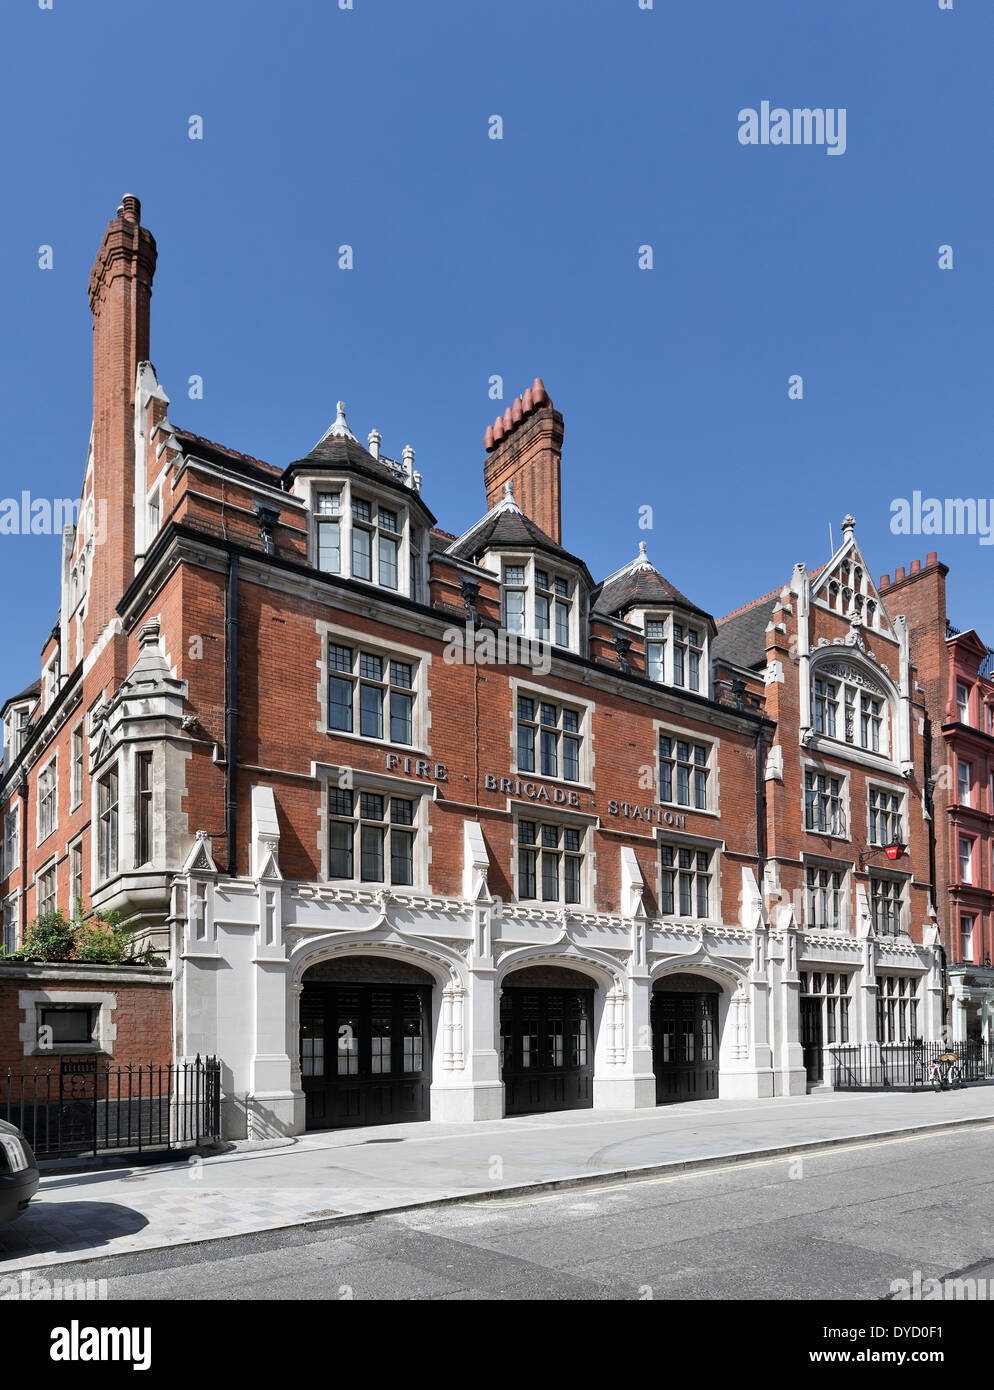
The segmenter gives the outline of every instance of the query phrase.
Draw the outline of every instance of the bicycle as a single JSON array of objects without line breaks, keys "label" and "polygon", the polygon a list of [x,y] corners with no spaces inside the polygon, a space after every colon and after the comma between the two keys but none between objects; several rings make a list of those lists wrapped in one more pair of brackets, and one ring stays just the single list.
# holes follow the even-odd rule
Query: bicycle
[{"label": "bicycle", "polygon": [[958,1089],[964,1085],[963,1074],[958,1053],[953,1052],[940,1054],[929,1066],[929,1080],[934,1091],[938,1092],[947,1089]]}]

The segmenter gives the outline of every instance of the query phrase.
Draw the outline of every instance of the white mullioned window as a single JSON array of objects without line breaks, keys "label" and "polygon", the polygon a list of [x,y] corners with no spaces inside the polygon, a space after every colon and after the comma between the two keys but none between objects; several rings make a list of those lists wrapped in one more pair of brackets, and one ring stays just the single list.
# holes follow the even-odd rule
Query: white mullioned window
[{"label": "white mullioned window", "polygon": [[664,730],[659,737],[659,799],[661,803],[688,807],[698,810],[713,810],[712,775],[713,744],[699,740],[691,735],[681,738]]},{"label": "white mullioned window", "polygon": [[878,977],[877,998],[877,1041],[883,1043],[908,1042],[918,1037],[918,981],[916,977],[882,975]]},{"label": "white mullioned window", "polygon": [[83,897],[83,849],[82,840],[77,840],[70,847],[69,853],[70,865],[70,906],[73,910]]},{"label": "white mullioned window", "polygon": [[674,615],[646,617],[645,627],[646,673],[649,679],[707,695],[709,686],[707,675],[707,633],[701,624],[687,621]]},{"label": "white mullioned window", "polygon": [[844,776],[808,769],[804,774],[805,811],[804,820],[806,830],[843,838],[846,834],[845,795],[846,780]]},{"label": "white mullioned window", "polygon": [[510,633],[546,642],[571,650],[577,650],[579,623],[577,614],[578,592],[575,576],[557,567],[543,557],[522,557],[510,557],[501,563],[501,597],[503,626]]},{"label": "white mullioned window", "polygon": [[328,791],[329,841],[328,879],[396,886],[412,886],[415,881],[415,853],[421,797],[395,795],[390,792],[330,786]]},{"label": "white mullioned window", "polygon": [[374,496],[358,492],[349,480],[315,486],[312,501],[314,536],[314,564],[319,570],[360,580],[412,597],[419,597],[421,556],[416,534],[412,531],[409,510],[400,499],[381,502]]},{"label": "white mullioned window", "polygon": [[9,875],[17,868],[19,857],[19,807],[16,805],[4,815],[4,874]]},{"label": "white mullioned window", "polygon": [[882,846],[901,842],[903,838],[903,794],[890,789],[871,785],[868,790],[869,830],[869,844]]},{"label": "white mullioned window", "polygon": [[545,777],[570,781],[581,781],[584,712],[573,707],[532,695],[518,693],[516,707],[516,731],[517,771],[522,772],[536,772]]},{"label": "white mullioned window", "polygon": [[713,851],[671,844],[661,844],[661,865],[660,915],[667,916],[707,918],[713,916]]},{"label": "white mullioned window", "polygon": [[19,898],[15,893],[5,899],[3,905],[2,930],[2,944],[5,952],[11,953],[17,950],[19,945]]},{"label": "white mullioned window", "polygon": [[830,1044],[847,1044],[850,1040],[850,994],[851,976],[845,973],[801,971],[800,976],[800,993],[803,998],[821,998],[825,1043]]},{"label": "white mullioned window", "polygon": [[37,788],[38,800],[38,839],[39,843],[55,830],[57,822],[57,763],[54,758],[39,773]]},{"label": "white mullioned window", "polygon": [[516,829],[517,853],[517,896],[520,901],[537,901],[567,905],[580,903],[583,899],[585,830],[574,826],[519,818]]},{"label": "white mullioned window", "polygon": [[808,865],[805,872],[806,902],[806,926],[812,929],[840,931],[844,928],[844,911],[845,875],[841,869]]},{"label": "white mullioned window", "polygon": [[119,852],[119,774],[116,766],[107,771],[97,784],[97,862],[98,878],[103,881],[115,876],[118,872]]},{"label": "white mullioned window", "polygon": [[75,808],[82,802],[83,796],[84,768],[84,725],[82,721],[72,730],[71,741],[71,807]]},{"label": "white mullioned window", "polygon": [[837,663],[829,669],[818,669],[812,677],[812,720],[815,733],[875,753],[887,756],[889,740],[889,713],[887,696],[856,667]]},{"label": "white mullioned window", "polygon": [[54,863],[38,874],[36,881],[36,894],[37,912],[40,917],[57,909],[57,868]]},{"label": "white mullioned window", "polygon": [[870,902],[874,929],[878,935],[900,935],[902,928],[903,886],[901,880],[870,875]]},{"label": "white mullioned window", "polygon": [[399,659],[378,651],[328,638],[328,705],[327,724],[329,732],[356,733],[363,737],[406,746],[414,745],[417,693],[418,663],[410,657]]}]

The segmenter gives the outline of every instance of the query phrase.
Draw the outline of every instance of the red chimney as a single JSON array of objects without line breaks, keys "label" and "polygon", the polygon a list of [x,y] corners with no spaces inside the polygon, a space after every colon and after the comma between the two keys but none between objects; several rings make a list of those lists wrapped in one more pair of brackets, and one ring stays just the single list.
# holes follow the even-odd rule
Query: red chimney
[{"label": "red chimney", "polygon": [[116,605],[133,576],[135,539],[134,518],[134,397],[138,364],[149,357],[150,298],[157,253],[153,235],[140,225],[140,201],[127,194],[105,233],[91,273],[89,290],[94,336],[93,413],[93,484],[95,551],[87,619],[87,643],[93,642],[113,616]]},{"label": "red chimney", "polygon": [[554,407],[540,378],[536,378],[532,386],[499,416],[486,431],[484,442],[487,455],[484,472],[488,511],[504,497],[505,483],[511,482],[515,501],[522,511],[556,542],[561,544],[561,499],[560,464],[564,430],[563,417]]}]

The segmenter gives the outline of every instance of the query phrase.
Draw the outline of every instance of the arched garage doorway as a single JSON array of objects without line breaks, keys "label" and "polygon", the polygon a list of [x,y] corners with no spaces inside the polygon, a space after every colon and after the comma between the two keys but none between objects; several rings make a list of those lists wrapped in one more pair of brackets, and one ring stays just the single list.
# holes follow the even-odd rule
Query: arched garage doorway
[{"label": "arched garage doorway", "polygon": [[656,1104],[662,1104],[718,1097],[719,1068],[719,1016],[720,988],[714,980],[690,973],[670,973],[654,982],[651,1006],[653,1064],[656,1081]]},{"label": "arched garage doorway", "polygon": [[580,972],[556,966],[524,966],[506,975],[501,991],[500,1016],[502,1078],[505,1091],[505,1115],[510,1115],[592,1107],[593,1101],[594,1040],[593,1029],[595,981]]},{"label": "arched garage doorway", "polygon": [[428,1120],[431,1073],[431,1040],[430,1035],[432,976],[410,964],[381,957],[355,956],[315,964],[304,973],[300,1006],[301,1085],[305,1096],[305,1128],[318,1129]]}]

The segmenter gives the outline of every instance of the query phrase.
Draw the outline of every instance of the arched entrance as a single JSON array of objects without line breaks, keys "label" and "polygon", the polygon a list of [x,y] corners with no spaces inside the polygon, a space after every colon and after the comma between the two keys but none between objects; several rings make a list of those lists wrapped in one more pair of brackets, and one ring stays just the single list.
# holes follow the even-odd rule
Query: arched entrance
[{"label": "arched entrance", "polygon": [[505,1115],[592,1107],[593,1101],[594,1042],[593,1031],[595,981],[572,969],[548,965],[523,966],[506,975],[501,991],[500,1016],[502,1079],[505,1087]]},{"label": "arched entrance", "polygon": [[719,1093],[719,1017],[720,987],[714,980],[691,973],[670,973],[656,980],[653,989],[650,1014],[657,1105],[717,1097]]},{"label": "arched entrance", "polygon": [[303,976],[300,1004],[300,1068],[307,1130],[428,1120],[431,1073],[431,1040],[430,1035],[432,976],[414,965],[378,956],[350,956],[314,964]]}]

